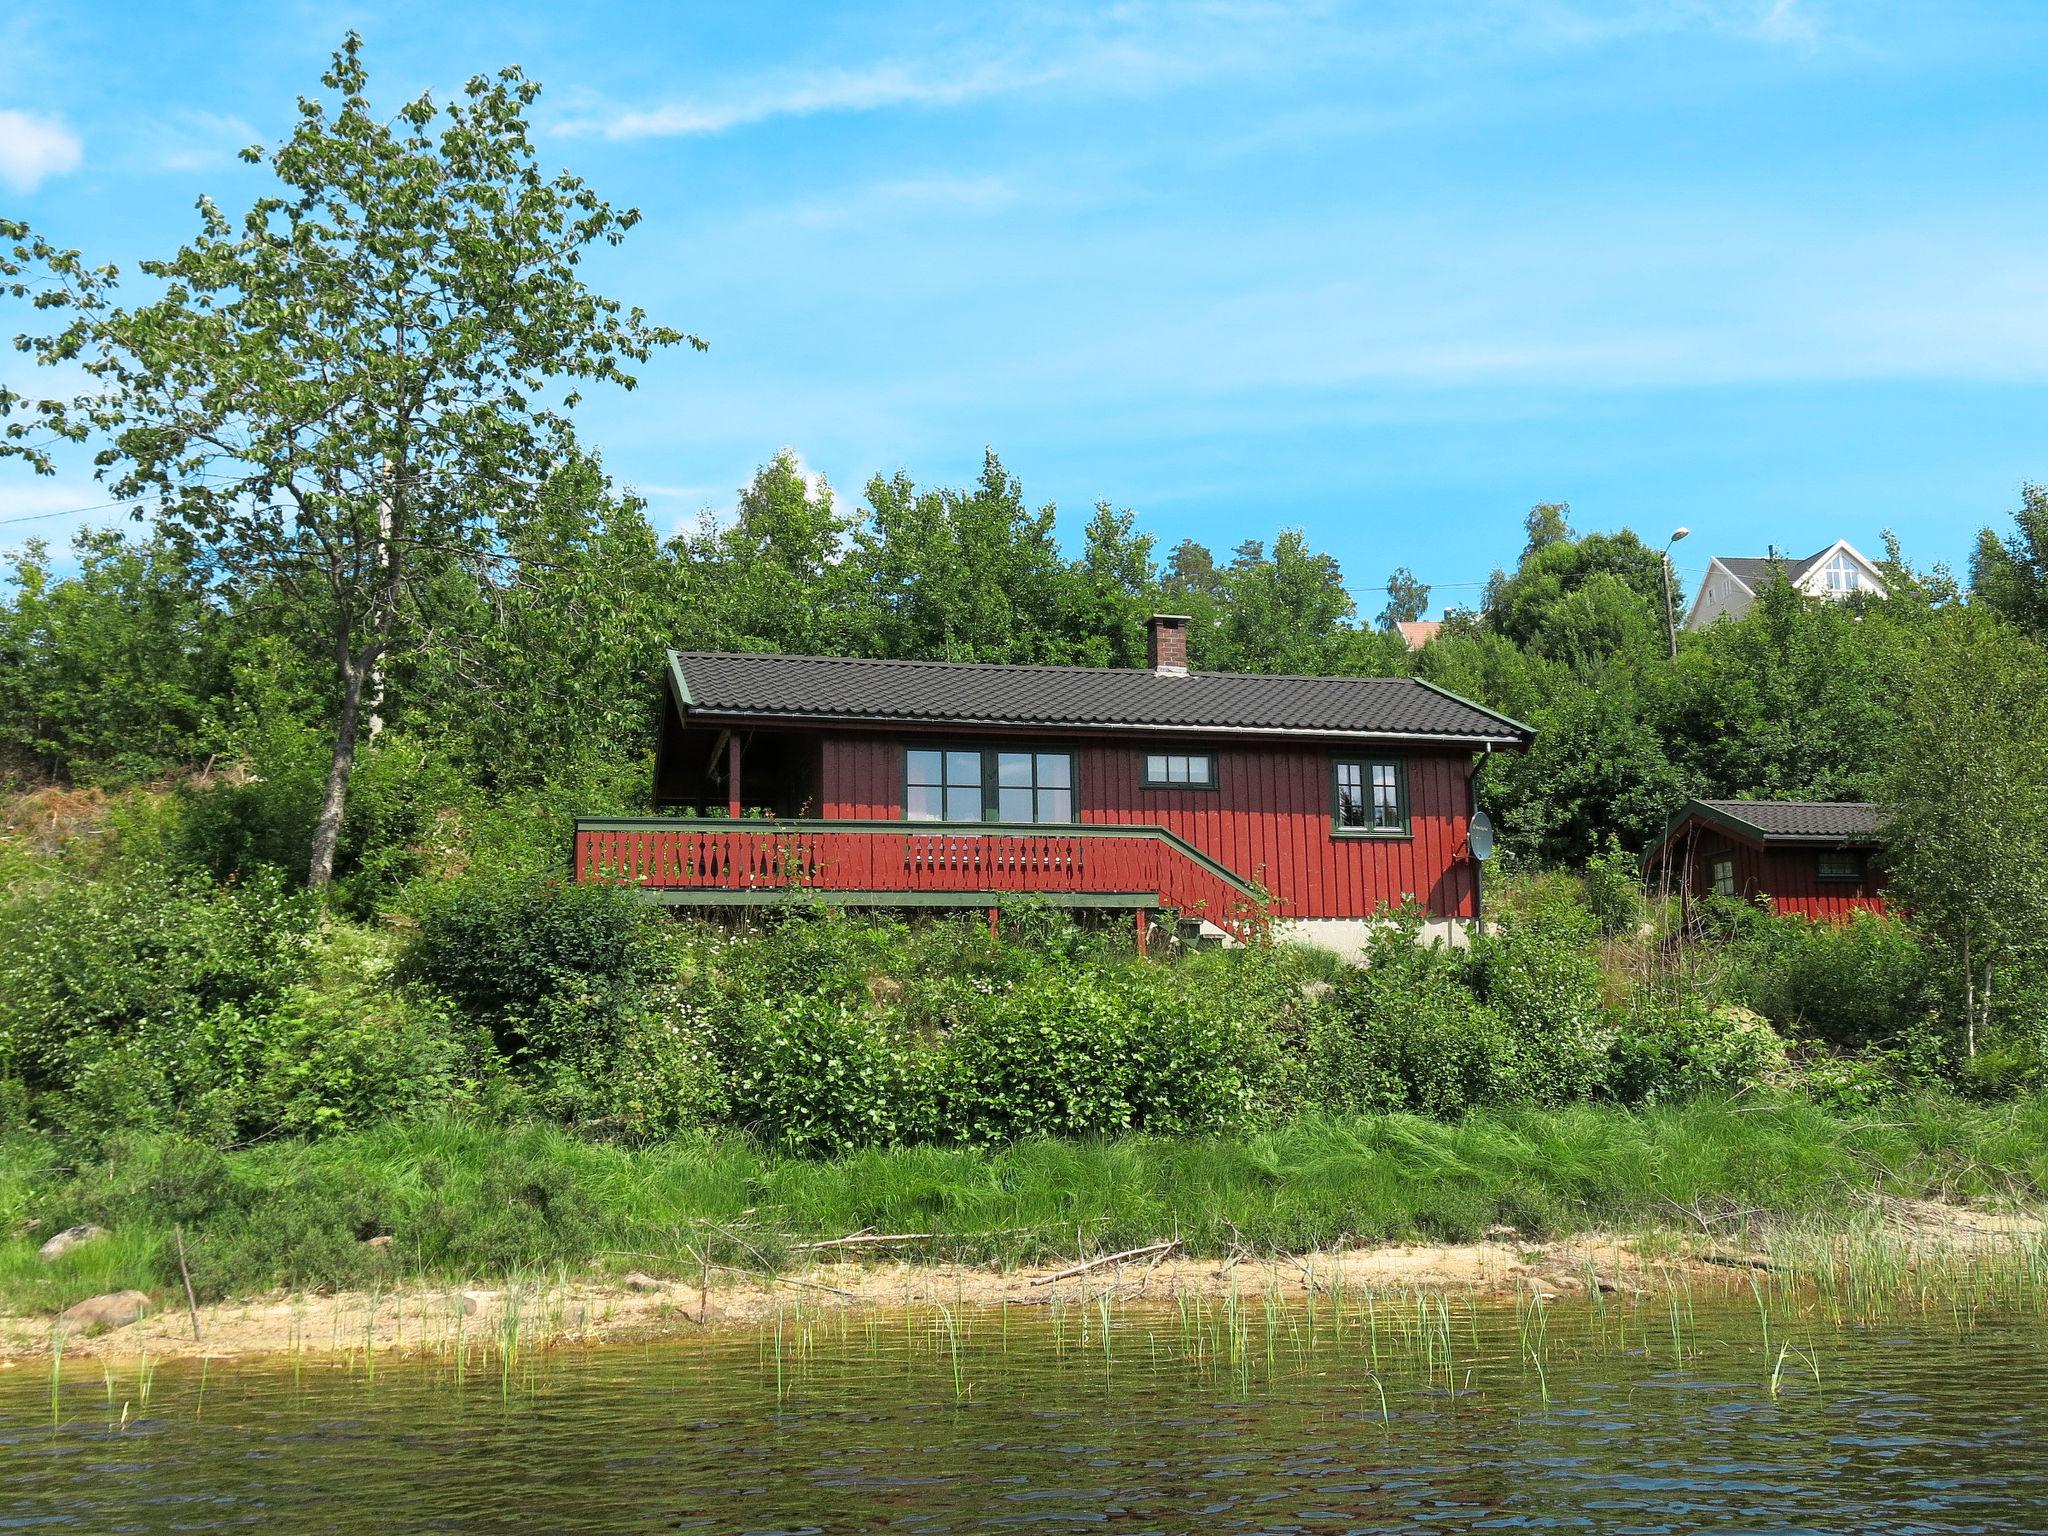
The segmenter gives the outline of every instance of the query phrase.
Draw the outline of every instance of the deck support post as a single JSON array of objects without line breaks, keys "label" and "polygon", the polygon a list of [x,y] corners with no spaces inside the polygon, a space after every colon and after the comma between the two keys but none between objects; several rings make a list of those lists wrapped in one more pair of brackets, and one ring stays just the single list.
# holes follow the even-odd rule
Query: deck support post
[{"label": "deck support post", "polygon": [[741,761],[742,753],[740,735],[736,731],[728,737],[727,762],[728,817],[736,821],[741,815]]},{"label": "deck support post", "polygon": [[993,941],[999,938],[999,925],[1000,909],[995,906],[991,906],[986,909],[989,936]]},{"label": "deck support post", "polygon": [[1147,957],[1149,952],[1149,933],[1150,929],[1149,914],[1145,908],[1139,906],[1135,913],[1135,931],[1137,952],[1141,958]]}]

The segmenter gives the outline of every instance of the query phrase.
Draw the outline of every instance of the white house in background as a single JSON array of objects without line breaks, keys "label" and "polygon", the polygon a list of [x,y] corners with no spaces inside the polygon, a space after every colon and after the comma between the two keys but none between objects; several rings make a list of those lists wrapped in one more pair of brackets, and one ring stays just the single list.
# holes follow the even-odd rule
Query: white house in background
[{"label": "white house in background", "polygon": [[1689,632],[1701,630],[1722,617],[1739,618],[1746,612],[1770,578],[1774,563],[1782,567],[1785,577],[1799,590],[1817,598],[1839,600],[1859,591],[1885,596],[1886,587],[1876,565],[1844,540],[1839,540],[1815,554],[1798,560],[1763,557],[1716,557],[1711,560],[1683,627]]}]

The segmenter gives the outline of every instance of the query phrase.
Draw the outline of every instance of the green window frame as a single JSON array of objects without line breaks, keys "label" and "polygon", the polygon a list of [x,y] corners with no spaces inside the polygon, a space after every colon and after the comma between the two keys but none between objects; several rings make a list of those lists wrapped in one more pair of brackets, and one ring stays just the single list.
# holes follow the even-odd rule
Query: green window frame
[{"label": "green window frame", "polygon": [[1863,854],[1852,850],[1823,850],[1816,855],[1816,874],[1820,881],[1834,883],[1861,883],[1865,877],[1865,863]]},{"label": "green window frame", "polygon": [[1341,837],[1408,837],[1412,832],[1407,763],[1403,757],[1385,756],[1348,756],[1335,759],[1332,768],[1332,834]]},{"label": "green window frame", "polygon": [[1148,751],[1144,754],[1141,787],[1148,789],[1216,789],[1218,785],[1216,755],[1212,752]]},{"label": "green window frame", "polygon": [[953,825],[979,823],[1062,825],[1079,822],[1076,762],[1072,750],[945,743],[905,747],[903,820]]}]

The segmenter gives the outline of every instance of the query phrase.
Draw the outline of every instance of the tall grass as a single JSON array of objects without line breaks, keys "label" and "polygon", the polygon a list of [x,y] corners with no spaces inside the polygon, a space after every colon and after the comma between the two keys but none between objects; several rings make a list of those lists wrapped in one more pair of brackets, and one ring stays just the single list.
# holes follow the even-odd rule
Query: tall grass
[{"label": "tall grass", "polygon": [[[1597,1106],[1476,1113],[1452,1124],[1410,1117],[1304,1117],[1271,1130],[1228,1136],[1025,1142],[995,1151],[910,1147],[819,1161],[778,1155],[737,1137],[684,1140],[640,1149],[584,1141],[546,1124],[506,1130],[453,1119],[388,1125],[319,1142],[266,1144],[226,1154],[163,1138],[134,1141],[88,1168],[58,1168],[49,1149],[14,1140],[0,1163],[0,1205],[40,1224],[0,1243],[0,1302],[15,1310],[48,1310],[117,1287],[167,1290],[177,1279],[169,1228],[182,1218],[197,1287],[208,1297],[293,1287],[506,1277],[596,1260],[694,1277],[717,1265],[768,1270],[790,1261],[795,1243],[863,1231],[935,1234],[896,1252],[964,1262],[1022,1263],[1074,1255],[1077,1239],[1103,1250],[1175,1235],[1195,1255],[1251,1248],[1298,1251],[1362,1240],[1469,1240],[1503,1223],[1533,1237],[1596,1226],[1700,1228],[1731,1215],[1823,1224],[1884,1197],[2036,1197],[2048,1184],[2048,1098],[1992,1107],[1929,1099],[1874,1114],[1836,1115],[1803,1101],[1739,1104],[1705,1102],[1633,1112]],[[36,1260],[38,1238],[86,1219],[112,1230],[52,1265]]]}]

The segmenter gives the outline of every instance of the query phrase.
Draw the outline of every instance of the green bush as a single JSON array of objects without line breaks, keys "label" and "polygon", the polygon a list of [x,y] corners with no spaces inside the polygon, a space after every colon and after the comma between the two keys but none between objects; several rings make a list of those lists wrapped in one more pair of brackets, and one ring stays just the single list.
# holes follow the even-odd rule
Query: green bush
[{"label": "green bush", "polygon": [[1520,1055],[1520,1094],[1536,1102],[1556,1104],[1592,1097],[1604,1086],[1613,1031],[1604,999],[1604,979],[1597,953],[1582,926],[1552,919],[1510,915],[1495,932],[1474,940],[1467,970],[1474,993],[1498,1018]]},{"label": "green bush", "polygon": [[1415,924],[1397,920],[1371,940],[1364,967],[1336,986],[1331,1008],[1312,1024],[1307,1042],[1306,1094],[1323,1108],[1362,1113],[1403,1111],[1452,1118],[1475,1106],[1510,1102],[1523,1094],[1523,1065],[1519,1045],[1498,1014],[1473,994],[1464,958],[1446,947],[1417,944]]},{"label": "green bush", "polygon": [[1847,923],[1824,923],[1742,909],[1721,918],[1734,931],[1728,952],[1733,965],[1728,987],[1733,998],[1765,1016],[1783,1032],[1846,1050],[1882,1045],[1923,1027],[1930,1014],[1939,1012],[1943,1003],[1934,961],[1904,921],[1891,917],[1857,912]]},{"label": "green bush", "polygon": [[727,1067],[730,1114],[737,1124],[785,1150],[832,1154],[923,1139],[932,1132],[930,1068],[879,1015],[858,1004],[828,995],[738,999],[721,1020],[720,1045]]},{"label": "green bush", "polygon": [[91,882],[66,878],[25,884],[0,901],[0,1078],[16,1081],[34,1119],[90,1136],[118,1129],[191,1128],[222,1138],[237,1124],[241,1075],[233,1052],[222,1045],[251,1019],[264,1017],[303,973],[312,953],[312,905],[266,877],[231,889],[136,869],[119,880]]},{"label": "green bush", "polygon": [[1788,1069],[1786,1044],[1763,1018],[1732,1004],[1712,1008],[1696,997],[1667,1002],[1643,998],[1616,1031],[1611,1044],[1607,1091],[1614,1099],[1630,1104],[1682,1101],[1704,1094],[1733,1094],[1757,1088]]},{"label": "green bush", "polygon": [[1643,901],[1636,861],[1623,851],[1617,839],[1610,835],[1604,850],[1589,860],[1585,875],[1585,889],[1587,905],[1601,934],[1610,938],[1633,934],[1642,922]]},{"label": "green bush", "polygon": [[406,974],[448,1000],[462,1015],[489,1030],[501,1051],[515,1063],[588,1055],[615,1046],[626,1011],[642,990],[671,978],[676,958],[661,921],[632,891],[608,884],[581,884],[563,879],[495,879],[476,876],[435,891],[425,902],[405,963]]},{"label": "green bush", "polygon": [[1048,965],[984,1001],[946,1041],[939,1123],[944,1136],[967,1143],[994,1144],[1035,1136],[1111,1135],[1135,1131],[1183,1134],[1242,1125],[1261,1090],[1273,1055],[1256,1031],[1245,1027],[1222,996],[1175,987],[1172,973],[1129,966],[1085,968]]}]

